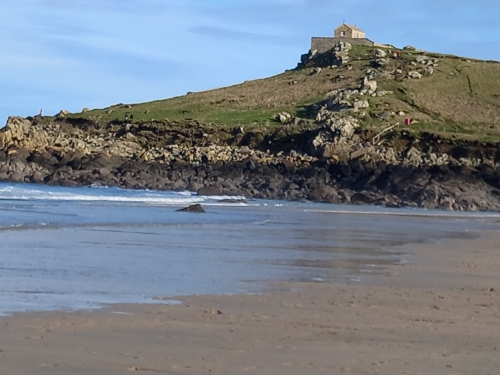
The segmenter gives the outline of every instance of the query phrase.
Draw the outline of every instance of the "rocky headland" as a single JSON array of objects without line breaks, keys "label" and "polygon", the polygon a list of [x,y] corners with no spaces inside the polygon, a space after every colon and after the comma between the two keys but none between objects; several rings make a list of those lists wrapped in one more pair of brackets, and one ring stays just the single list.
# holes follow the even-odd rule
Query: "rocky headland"
[{"label": "rocky headland", "polygon": [[[494,140],[452,136],[423,129],[417,132],[411,127],[419,123],[433,124],[439,114],[424,108],[418,98],[408,94],[405,82],[430,79],[439,74],[441,59],[407,49],[401,56],[388,50],[366,49],[362,58],[352,54],[350,45],[341,42],[332,51],[319,55],[312,51],[303,57],[297,69],[304,79],[322,79],[331,85],[320,100],[311,101],[298,112],[276,111],[273,121],[265,126],[251,126],[228,122],[219,126],[192,118],[177,120],[141,119],[130,105],[118,105],[106,110],[107,115],[116,114],[116,118],[105,118],[85,109],[81,114],[70,114],[64,111],[54,117],[9,118],[5,127],[0,130],[0,181],[24,182],[68,186],[102,185],[136,189],[190,190],[202,195],[230,195],[274,199],[297,200],[352,204],[371,204],[395,207],[417,207],[453,210],[500,210],[500,143]],[[291,86],[301,85],[302,81],[286,79],[286,84]],[[405,105],[393,106],[397,98]]]}]

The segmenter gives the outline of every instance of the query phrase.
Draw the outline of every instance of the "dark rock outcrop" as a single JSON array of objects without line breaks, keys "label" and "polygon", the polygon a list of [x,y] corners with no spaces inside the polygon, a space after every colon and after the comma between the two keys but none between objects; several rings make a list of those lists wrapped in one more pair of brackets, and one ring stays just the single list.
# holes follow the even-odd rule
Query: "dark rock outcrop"
[{"label": "dark rock outcrop", "polygon": [[203,207],[199,204],[196,204],[177,210],[178,212],[182,212],[199,213],[204,213],[206,212]]},{"label": "dark rock outcrop", "polygon": [[[393,207],[407,206],[453,210],[500,210],[500,196],[499,145],[444,140],[432,135],[425,135],[418,141],[411,135],[403,131],[389,138],[382,147],[373,142],[373,134],[359,130],[356,119],[350,116],[341,116],[324,108],[320,110],[317,130],[307,129],[291,136],[281,129],[262,137],[267,151],[261,151],[259,144],[245,145],[233,144],[234,138],[221,139],[217,133],[200,137],[180,135],[190,132],[188,125],[154,128],[158,135],[148,130],[148,136],[156,140],[160,134],[164,143],[157,145],[151,141],[141,143],[139,136],[154,125],[140,124],[118,126],[115,132],[102,133],[89,130],[93,124],[58,121],[36,124],[22,118],[10,118],[6,128],[0,131],[0,180],[67,186],[103,185],[137,189],[180,190],[196,191],[200,195],[228,195],[238,197],[293,200],[308,200],[333,203],[383,205]],[[241,129],[237,135],[247,136]]]}]

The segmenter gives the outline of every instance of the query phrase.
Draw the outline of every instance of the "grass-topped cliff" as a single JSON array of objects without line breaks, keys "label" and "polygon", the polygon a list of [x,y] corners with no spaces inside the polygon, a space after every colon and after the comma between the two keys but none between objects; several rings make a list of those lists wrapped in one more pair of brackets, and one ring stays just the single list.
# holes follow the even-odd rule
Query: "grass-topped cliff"
[{"label": "grass-topped cliff", "polygon": [[[405,118],[416,120],[409,129],[414,133],[430,132],[444,137],[468,140],[500,141],[500,63],[418,51],[402,50],[398,59],[393,57],[394,50],[387,49],[386,65],[379,66],[374,62],[373,47],[354,46],[349,52],[350,62],[333,69],[325,67],[318,73],[314,59],[301,67],[269,78],[251,81],[229,87],[186,95],[169,99],[139,104],[120,104],[107,108],[72,114],[68,117],[91,119],[97,124],[133,117],[133,122],[162,121],[196,121],[211,127],[227,128],[242,125],[247,129],[262,128],[270,130],[279,124],[275,115],[285,111],[293,116],[311,120],[311,127],[316,114],[312,106],[326,99],[332,90],[359,86],[360,81],[371,69],[379,92],[390,92],[384,96],[368,96],[370,107],[363,113],[353,115],[359,117],[362,127],[376,131],[398,122],[402,124]],[[406,73],[413,71],[422,71],[429,60],[436,61],[431,74],[425,74],[419,79],[406,78]]]},{"label": "grass-topped cliff", "polygon": [[500,210],[500,64],[406,49],[399,54],[397,50],[360,47],[339,43],[331,50],[320,54],[313,51],[303,56],[297,68],[270,78],[246,82],[235,86],[142,104],[120,104],[107,108],[71,114],[63,111],[55,117],[9,118],[6,127],[0,130],[0,180],[75,186],[101,185],[140,189],[190,190],[202,195],[234,194],[271,199],[310,200],[336,203],[373,204],[400,207],[404,206],[458,210]]}]

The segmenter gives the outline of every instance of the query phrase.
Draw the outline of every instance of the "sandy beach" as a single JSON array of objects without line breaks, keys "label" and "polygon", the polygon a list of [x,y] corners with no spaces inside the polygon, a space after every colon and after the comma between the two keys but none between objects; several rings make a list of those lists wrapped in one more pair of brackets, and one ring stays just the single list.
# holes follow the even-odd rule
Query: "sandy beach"
[{"label": "sandy beach", "polygon": [[76,312],[29,313],[0,318],[0,374],[5,375],[157,373],[162,374],[424,374],[500,374],[500,232],[488,232],[473,240],[449,240],[437,245],[414,245],[402,247],[401,251],[408,254],[409,263],[390,267],[380,275],[366,276],[361,283],[340,284],[310,283],[282,283],[270,285],[264,295],[218,295],[177,297],[183,305],[113,305],[98,311]]}]

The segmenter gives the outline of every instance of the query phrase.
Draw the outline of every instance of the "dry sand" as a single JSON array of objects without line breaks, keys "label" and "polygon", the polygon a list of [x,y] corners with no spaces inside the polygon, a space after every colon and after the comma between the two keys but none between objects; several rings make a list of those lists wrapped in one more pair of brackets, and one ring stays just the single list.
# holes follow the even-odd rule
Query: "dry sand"
[{"label": "dry sand", "polygon": [[439,245],[408,246],[402,249],[410,255],[410,264],[391,267],[382,275],[368,277],[360,284],[289,283],[272,284],[265,295],[241,296],[193,296],[178,298],[185,302],[180,306],[156,305],[114,305],[100,311],[70,313],[64,312],[20,314],[13,317],[0,318],[0,375],[160,373],[165,374],[480,374],[500,374],[500,233],[486,233],[481,239],[449,241]]}]

